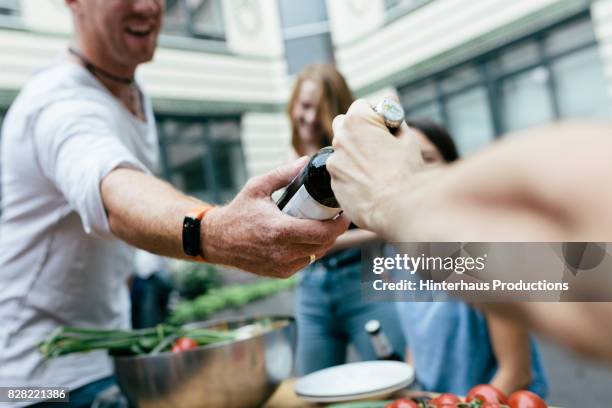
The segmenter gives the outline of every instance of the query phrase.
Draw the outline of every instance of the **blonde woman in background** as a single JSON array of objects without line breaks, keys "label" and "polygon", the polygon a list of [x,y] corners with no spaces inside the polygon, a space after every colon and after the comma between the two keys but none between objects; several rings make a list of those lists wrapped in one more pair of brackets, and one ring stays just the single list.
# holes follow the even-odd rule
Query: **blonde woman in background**
[{"label": "blonde woman in background", "polygon": [[[380,322],[382,330],[389,339],[395,351],[402,356],[405,347],[395,308],[392,303],[362,303],[361,298],[361,246],[379,241],[375,234],[352,226],[347,232],[339,237],[328,254],[308,267],[303,271],[298,289],[296,310],[298,330],[298,370],[304,374],[346,362],[347,349],[351,343],[363,360],[376,360],[376,355],[364,326],[367,321],[374,319]],[[332,135],[332,122],[335,116],[346,112],[354,98],[343,77],[332,65],[316,64],[306,68],[297,78],[288,107],[288,113],[291,121],[292,145],[296,157],[306,155],[311,156],[323,147],[331,145]]]}]

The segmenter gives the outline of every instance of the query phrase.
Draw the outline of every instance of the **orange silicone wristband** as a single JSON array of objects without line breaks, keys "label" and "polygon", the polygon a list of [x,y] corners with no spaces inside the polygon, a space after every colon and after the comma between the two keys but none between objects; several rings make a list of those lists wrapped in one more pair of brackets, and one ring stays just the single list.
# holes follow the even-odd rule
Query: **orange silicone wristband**
[{"label": "orange silicone wristband", "polygon": [[[191,218],[196,219],[200,222],[200,235],[201,233],[201,222],[208,211],[209,211],[215,207],[211,205],[197,207],[192,209],[187,212],[186,216]],[[199,262],[207,262],[203,255],[201,250],[201,254],[191,258]],[[200,247],[202,247],[201,243],[200,241]]]}]

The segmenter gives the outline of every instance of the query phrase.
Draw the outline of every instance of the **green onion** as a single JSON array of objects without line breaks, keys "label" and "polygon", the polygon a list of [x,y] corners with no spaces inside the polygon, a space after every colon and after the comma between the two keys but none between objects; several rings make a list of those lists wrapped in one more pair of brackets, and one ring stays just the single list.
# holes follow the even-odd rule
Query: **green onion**
[{"label": "green onion", "polygon": [[167,325],[159,325],[152,328],[136,330],[111,330],[69,327],[63,327],[52,332],[47,339],[39,345],[40,352],[47,358],[53,358],[72,353],[99,350],[105,350],[114,355],[144,354],[149,353],[156,354],[170,349],[174,341],[180,337],[190,337],[200,345],[205,345],[235,339],[235,332],[223,332],[215,330],[202,328],[190,328]]}]

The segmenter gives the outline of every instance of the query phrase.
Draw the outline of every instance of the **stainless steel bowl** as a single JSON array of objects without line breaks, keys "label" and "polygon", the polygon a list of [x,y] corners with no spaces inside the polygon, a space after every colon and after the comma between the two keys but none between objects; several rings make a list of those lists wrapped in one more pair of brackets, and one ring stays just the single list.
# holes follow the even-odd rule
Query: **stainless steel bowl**
[{"label": "stainless steel bowl", "polygon": [[[292,374],[296,337],[295,321],[290,317],[266,317],[276,323],[274,328],[266,332],[246,339],[214,344],[179,353],[164,353],[153,356],[114,357],[115,374],[120,388],[133,404],[141,408],[161,407],[184,408],[217,407],[237,408],[260,407],[273,393],[281,382]],[[253,318],[238,319],[197,323],[199,327],[235,329],[262,319]]]}]

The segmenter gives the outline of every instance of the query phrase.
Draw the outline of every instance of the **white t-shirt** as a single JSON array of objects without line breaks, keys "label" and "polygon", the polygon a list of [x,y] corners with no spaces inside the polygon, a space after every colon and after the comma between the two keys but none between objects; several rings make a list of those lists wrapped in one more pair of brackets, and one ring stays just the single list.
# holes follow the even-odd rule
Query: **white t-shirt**
[{"label": "white t-shirt", "polygon": [[143,250],[136,250],[135,257],[134,271],[137,276],[143,279],[147,279],[157,272],[162,272],[168,269],[166,258],[153,254]]},{"label": "white t-shirt", "polygon": [[133,249],[113,237],[101,198],[100,182],[109,172],[118,167],[128,167],[148,172],[157,166],[159,153],[156,130],[150,101],[145,97],[146,122],[137,119],[86,70],[64,58],[37,73],[25,86],[9,110],[2,129],[2,157],[1,164],[2,212],[0,220],[0,386],[64,386],[72,389],[112,374],[111,364],[105,352],[76,354],[45,361],[36,348],[58,326],[72,326],[106,328],[129,328],[129,301],[126,280],[133,267]]}]

